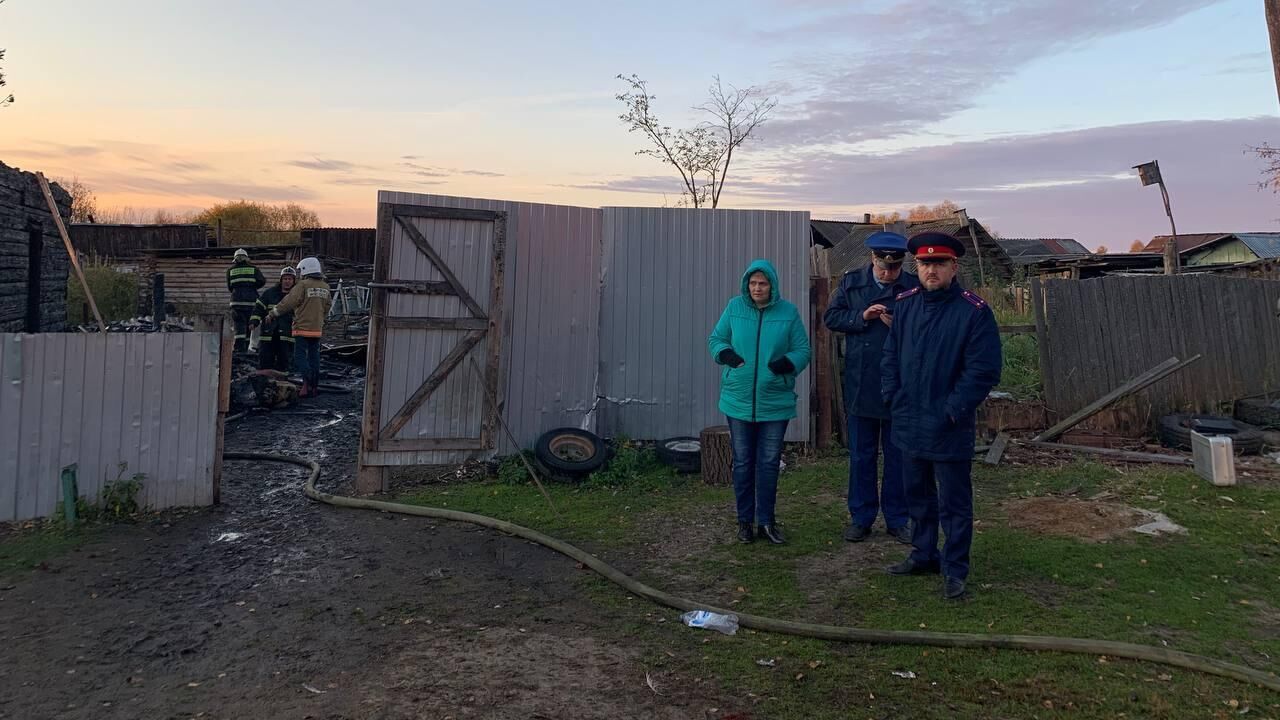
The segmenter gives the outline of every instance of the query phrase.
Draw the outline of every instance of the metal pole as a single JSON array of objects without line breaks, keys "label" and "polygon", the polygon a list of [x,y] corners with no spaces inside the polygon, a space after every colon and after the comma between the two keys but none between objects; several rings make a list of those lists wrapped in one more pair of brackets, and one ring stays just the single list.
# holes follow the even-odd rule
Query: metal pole
[{"label": "metal pole", "polygon": [[78,497],[77,476],[77,463],[62,468],[61,477],[63,496],[63,504],[64,516],[68,527],[74,527],[77,522],[77,514],[76,501]]},{"label": "metal pole", "polygon": [[1277,86],[1278,97],[1280,97],[1280,0],[1264,0],[1264,4],[1267,27],[1268,27],[1273,64],[1273,72]]}]

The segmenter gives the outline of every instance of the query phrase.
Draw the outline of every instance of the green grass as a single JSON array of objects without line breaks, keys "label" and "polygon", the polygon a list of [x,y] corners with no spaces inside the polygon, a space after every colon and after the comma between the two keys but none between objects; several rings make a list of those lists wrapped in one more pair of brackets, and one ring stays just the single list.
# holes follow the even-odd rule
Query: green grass
[{"label": "green grass", "polygon": [[1038,341],[1034,335],[1019,334],[1002,336],[1003,362],[1001,380],[997,390],[1008,392],[1018,399],[1027,400],[1039,399],[1043,392],[1042,378],[1040,374]]},{"label": "green grass", "polygon": [[[783,475],[778,509],[791,543],[780,548],[732,543],[732,492],[656,472],[623,487],[552,490],[562,516],[552,517],[535,489],[527,485],[486,484],[426,489],[409,499],[506,518],[605,551],[635,551],[659,517],[678,533],[682,521],[722,517],[723,534],[684,561],[634,562],[627,569],[657,587],[699,585],[696,597],[749,613],[873,628],[1088,637],[1164,646],[1274,669],[1280,650],[1280,489],[1273,487],[1214,488],[1187,472],[1157,469],[1117,470],[1090,463],[1051,469],[975,467],[976,516],[981,520],[974,544],[970,599],[956,604],[940,599],[938,578],[896,578],[885,575],[877,563],[858,562],[859,549],[838,539],[846,517],[842,492],[847,465],[827,460]],[[1228,717],[1248,707],[1250,717],[1280,717],[1280,695],[1231,681],[1151,664],[1058,654],[841,644],[741,630],[734,638],[682,627],[675,612],[629,596],[598,577],[585,574],[579,581],[616,627],[622,643],[641,648],[644,667],[667,678],[702,678],[753,705],[758,716],[773,718],[914,717]],[[1004,522],[1004,501],[1066,491],[1083,498],[1106,489],[1120,502],[1163,512],[1190,530],[1187,536],[1153,538],[1135,535],[1099,544],[1011,529]],[[905,553],[905,547],[885,546],[892,562]],[[763,658],[776,658],[773,669],[755,664]],[[913,681],[891,674],[910,670]]]},{"label": "green grass", "polygon": [[[1044,393],[1039,363],[1039,352],[1037,336],[1033,333],[1023,334],[1002,335],[1003,363],[1001,381],[996,389],[1010,393],[1016,398],[1022,400],[1033,400],[1040,399]],[[1002,326],[1017,325],[1033,325],[1035,321],[1033,316],[1026,314],[1019,314],[1007,307],[993,306],[998,324]]]},{"label": "green grass", "polygon": [[28,571],[75,549],[92,537],[94,529],[65,530],[52,524],[25,529],[16,530],[0,536],[0,577]]}]

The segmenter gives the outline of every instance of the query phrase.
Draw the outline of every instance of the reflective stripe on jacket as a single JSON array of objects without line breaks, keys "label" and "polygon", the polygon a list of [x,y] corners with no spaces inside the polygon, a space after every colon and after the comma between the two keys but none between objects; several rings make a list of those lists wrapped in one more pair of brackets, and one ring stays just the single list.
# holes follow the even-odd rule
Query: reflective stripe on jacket
[{"label": "reflective stripe on jacket", "polygon": [[331,302],[331,293],[325,277],[312,275],[301,278],[284,298],[276,304],[274,312],[278,317],[291,313],[293,317],[291,334],[295,337],[308,337],[319,338],[323,335],[324,321],[328,313]]}]

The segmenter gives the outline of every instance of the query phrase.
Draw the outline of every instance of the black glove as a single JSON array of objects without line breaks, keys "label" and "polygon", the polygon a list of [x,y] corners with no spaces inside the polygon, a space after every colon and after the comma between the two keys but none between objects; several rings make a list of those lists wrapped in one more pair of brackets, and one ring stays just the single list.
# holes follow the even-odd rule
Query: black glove
[{"label": "black glove", "polygon": [[795,370],[795,365],[786,357],[784,356],[776,360],[771,361],[767,367],[776,375],[792,374]]},{"label": "black glove", "polygon": [[718,358],[720,363],[733,368],[741,367],[746,361],[729,347],[719,353]]}]

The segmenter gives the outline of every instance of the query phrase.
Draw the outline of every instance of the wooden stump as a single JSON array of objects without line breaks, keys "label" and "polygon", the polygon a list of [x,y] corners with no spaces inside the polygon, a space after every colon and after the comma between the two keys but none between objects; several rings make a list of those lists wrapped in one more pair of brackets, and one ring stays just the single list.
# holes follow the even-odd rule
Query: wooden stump
[{"label": "wooden stump", "polygon": [[700,433],[701,453],[701,471],[704,483],[711,485],[732,486],[732,474],[733,460],[731,436],[727,425],[707,427]]}]

